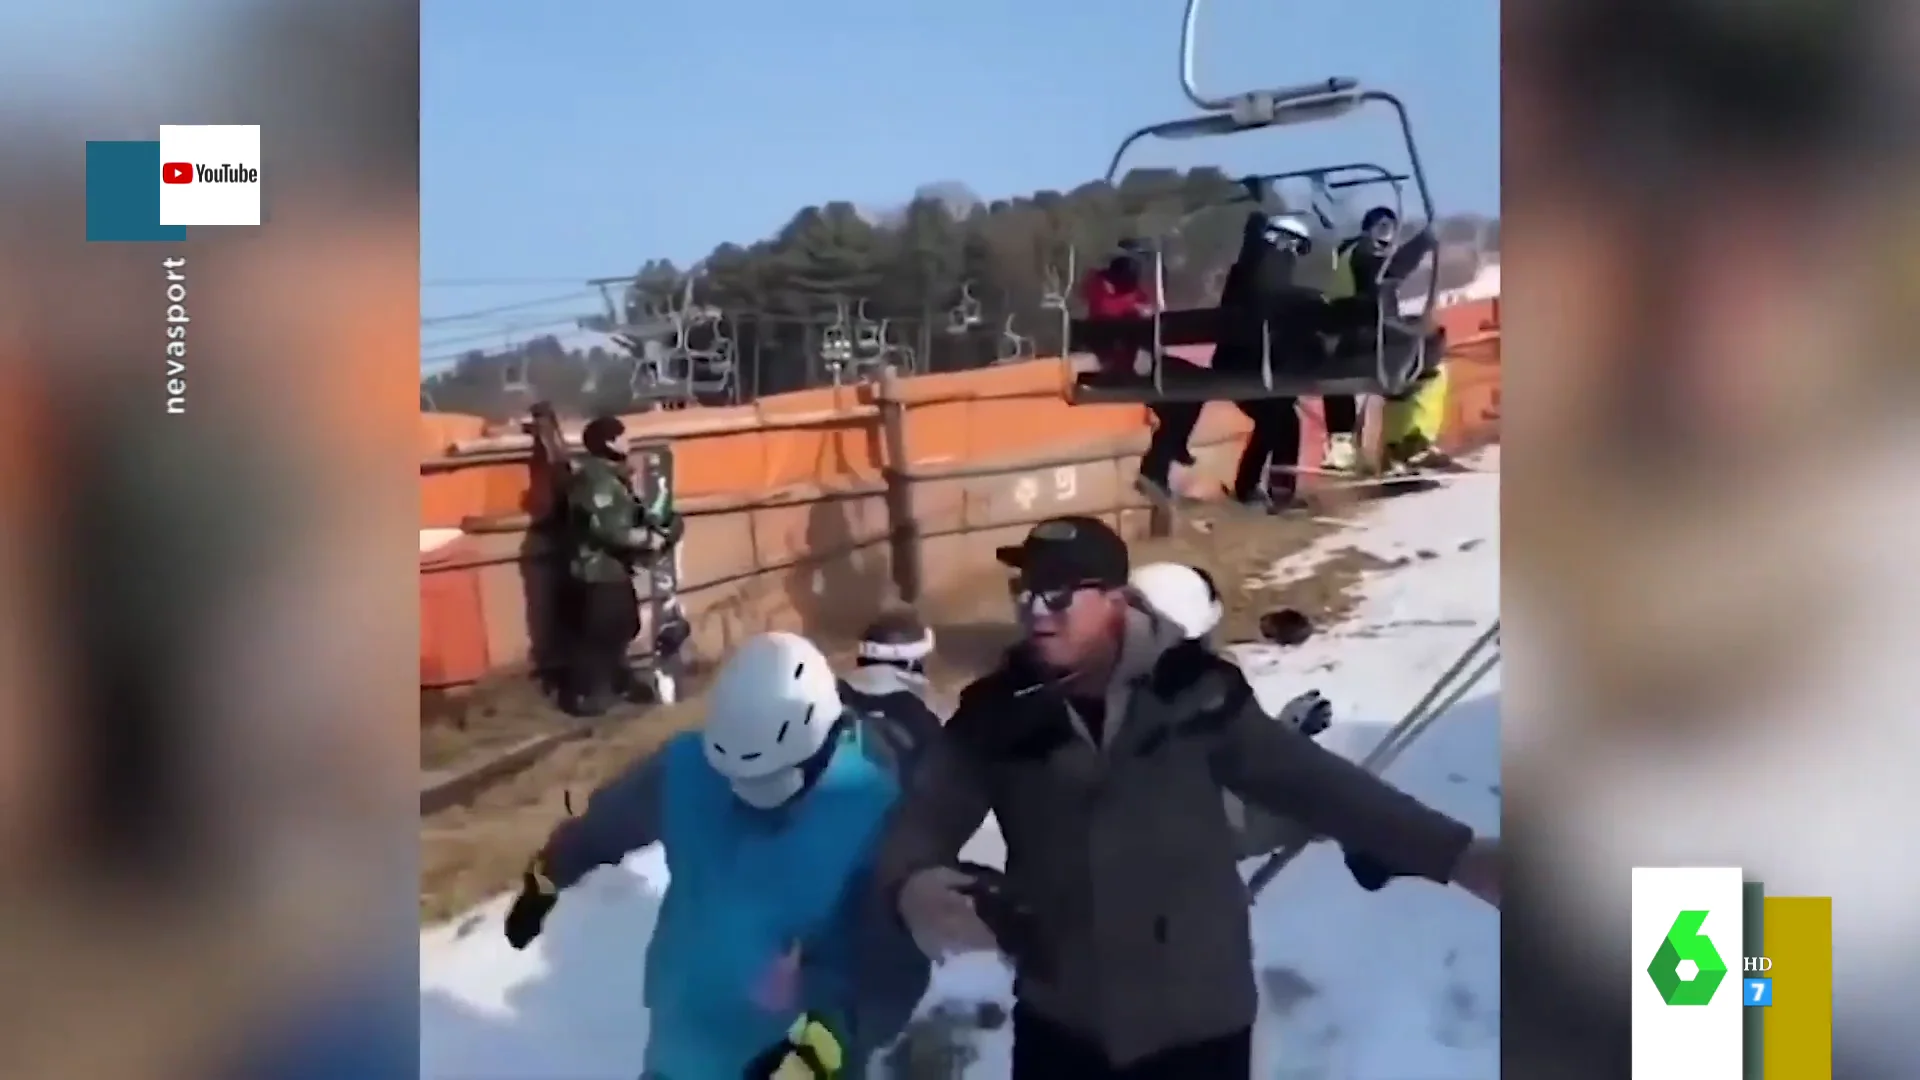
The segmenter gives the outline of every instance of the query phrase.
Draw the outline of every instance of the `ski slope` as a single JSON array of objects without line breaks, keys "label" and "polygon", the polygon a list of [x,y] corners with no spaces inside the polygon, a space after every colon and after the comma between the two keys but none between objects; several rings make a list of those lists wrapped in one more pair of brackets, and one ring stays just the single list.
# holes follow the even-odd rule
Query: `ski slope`
[{"label": "ski slope", "polygon": [[[1497,914],[1460,891],[1407,881],[1370,895],[1353,886],[1336,849],[1316,844],[1273,880],[1255,908],[1256,967],[1263,1001],[1256,1037],[1256,1076],[1265,1080],[1478,1080],[1499,1075],[1499,926]],[[593,875],[564,898],[535,947],[516,953],[502,939],[505,896],[421,937],[421,1073],[423,1080],[633,1080],[648,1036],[641,967],[666,869],[656,848]],[[1247,644],[1232,649],[1269,708],[1311,687],[1334,701],[1337,720],[1321,740],[1349,757],[1364,755],[1499,613],[1498,451],[1477,460],[1483,472],[1450,479],[1444,489],[1383,502],[1355,525],[1274,567],[1270,581],[1302,576],[1335,551],[1357,547],[1399,564],[1363,582],[1363,600],[1350,620],[1293,649]],[[1414,795],[1490,834],[1500,829],[1498,669],[1398,760],[1387,776]],[[940,967],[922,1011],[973,1015],[981,1002],[1011,1003],[1011,974],[994,956],[961,957]],[[1002,1029],[969,1031],[964,1080],[991,1080],[1009,1073],[1010,1034]],[[968,844],[966,857],[998,864],[1004,851],[992,820]]]}]

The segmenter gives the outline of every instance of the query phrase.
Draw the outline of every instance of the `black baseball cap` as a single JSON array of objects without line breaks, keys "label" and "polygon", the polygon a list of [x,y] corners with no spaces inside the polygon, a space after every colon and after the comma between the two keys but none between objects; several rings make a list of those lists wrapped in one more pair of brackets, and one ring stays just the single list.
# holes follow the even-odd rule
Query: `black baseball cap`
[{"label": "black baseball cap", "polygon": [[1125,541],[1109,526],[1094,517],[1068,516],[1046,520],[1034,526],[1021,545],[997,548],[996,557],[1002,563],[1020,572],[1025,588],[1038,592],[1089,586],[1116,588],[1126,585],[1130,571],[1130,557]]}]

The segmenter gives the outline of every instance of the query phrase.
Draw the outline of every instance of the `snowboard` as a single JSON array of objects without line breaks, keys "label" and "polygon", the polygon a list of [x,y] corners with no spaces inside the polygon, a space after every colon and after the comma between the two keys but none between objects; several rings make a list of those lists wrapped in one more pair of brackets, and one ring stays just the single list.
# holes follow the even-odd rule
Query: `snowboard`
[{"label": "snowboard", "polygon": [[[686,637],[687,619],[680,598],[683,543],[675,543],[671,549],[645,564],[647,626],[653,638],[649,668],[656,700],[667,705],[677,699],[675,658]],[[675,512],[674,454],[670,440],[636,442],[629,453],[634,469],[635,495],[653,520],[659,520]]]}]

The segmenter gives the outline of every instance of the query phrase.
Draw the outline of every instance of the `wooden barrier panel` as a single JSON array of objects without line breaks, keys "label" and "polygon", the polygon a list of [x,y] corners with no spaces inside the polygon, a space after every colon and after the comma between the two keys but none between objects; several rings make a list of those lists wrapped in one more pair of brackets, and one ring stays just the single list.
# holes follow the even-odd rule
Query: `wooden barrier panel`
[{"label": "wooden barrier panel", "polygon": [[[632,436],[675,439],[678,493],[689,522],[680,575],[698,657],[717,658],[742,636],[776,627],[834,636],[853,633],[893,597],[895,530],[887,506],[888,457],[876,403],[853,387],[785,394],[740,408],[648,414],[626,418]],[[1145,530],[1150,515],[1131,483],[1150,429],[1149,410],[1136,405],[1068,406],[1061,398],[1061,365],[1055,360],[899,380],[904,450],[899,464],[927,591],[939,591],[993,563],[993,547],[1017,540],[1029,523],[1054,514],[1087,512],[1108,516],[1130,534]],[[434,452],[421,465],[422,527],[468,528],[469,536],[422,560],[422,687],[458,687],[484,673],[542,667],[551,662],[557,627],[551,600],[563,571],[559,553],[528,523],[538,514],[526,450],[459,456]],[[1458,450],[1497,440],[1500,414],[1500,358],[1496,303],[1476,302],[1448,309],[1451,385],[1445,446]],[[1187,493],[1211,499],[1229,482],[1249,423],[1233,404],[1208,404],[1192,439],[1196,466],[1184,474]],[[477,418],[423,415],[421,444],[439,448],[482,435]],[[1324,437],[1319,401],[1303,402],[1303,460],[1315,460]]]}]

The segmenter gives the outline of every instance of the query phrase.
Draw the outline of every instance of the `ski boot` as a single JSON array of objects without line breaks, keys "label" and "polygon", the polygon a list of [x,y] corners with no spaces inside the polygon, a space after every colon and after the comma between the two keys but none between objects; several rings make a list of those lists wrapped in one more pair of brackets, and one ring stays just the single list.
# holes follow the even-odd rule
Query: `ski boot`
[{"label": "ski boot", "polygon": [[1134,484],[1136,491],[1157,506],[1170,507],[1174,505],[1176,497],[1168,484],[1142,474],[1137,476]]},{"label": "ski boot", "polygon": [[1414,433],[1387,448],[1387,475],[1410,475],[1425,471],[1458,471],[1460,467],[1457,462],[1434,445],[1422,434]]},{"label": "ski boot", "polygon": [[1269,516],[1283,516],[1306,508],[1306,504],[1292,485],[1280,486],[1270,484],[1266,487],[1249,495],[1242,495],[1229,489],[1224,489],[1231,502],[1247,513]]},{"label": "ski boot", "polygon": [[1352,433],[1336,433],[1328,437],[1322,459],[1322,468],[1332,472],[1349,473],[1356,472],[1359,467],[1359,451],[1356,438]]},{"label": "ski boot", "polygon": [[1172,489],[1170,485],[1140,474],[1135,481],[1135,490],[1155,506],[1161,509],[1176,513],[1193,508],[1195,500]]}]

